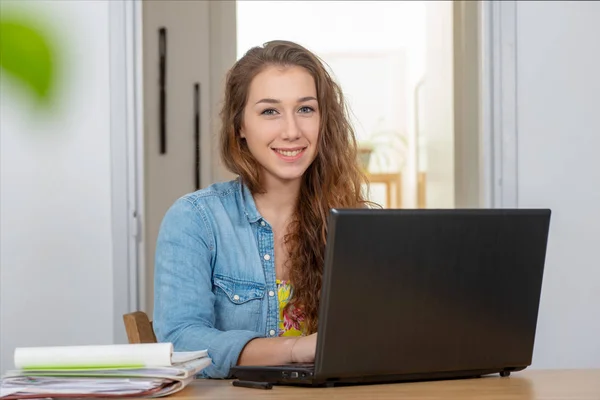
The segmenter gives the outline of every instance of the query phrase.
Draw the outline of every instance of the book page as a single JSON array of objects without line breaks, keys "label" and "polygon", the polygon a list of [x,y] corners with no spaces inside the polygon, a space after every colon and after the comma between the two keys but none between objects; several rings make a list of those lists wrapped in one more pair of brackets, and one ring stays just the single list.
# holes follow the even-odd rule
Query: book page
[{"label": "book page", "polygon": [[172,355],[172,362],[173,364],[177,364],[181,363],[200,358],[203,358],[208,356],[208,354],[207,350],[200,350],[202,351],[180,352],[174,352]]},{"label": "book page", "polygon": [[16,369],[45,369],[68,368],[76,369],[95,368],[137,368],[161,366],[172,366],[171,358],[173,351],[172,343],[153,343],[148,344],[103,345],[77,346],[35,347],[17,348],[14,354],[14,363]]}]

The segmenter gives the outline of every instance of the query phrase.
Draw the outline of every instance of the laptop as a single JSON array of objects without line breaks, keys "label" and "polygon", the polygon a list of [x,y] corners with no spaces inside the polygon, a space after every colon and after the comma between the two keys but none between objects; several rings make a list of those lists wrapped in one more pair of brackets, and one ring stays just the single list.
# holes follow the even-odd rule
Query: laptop
[{"label": "laptop", "polygon": [[232,374],[241,381],[274,384],[318,386],[466,378],[499,373],[502,377],[531,366],[551,213],[548,209],[333,209],[330,214],[319,313],[315,363],[272,366],[235,366]]}]

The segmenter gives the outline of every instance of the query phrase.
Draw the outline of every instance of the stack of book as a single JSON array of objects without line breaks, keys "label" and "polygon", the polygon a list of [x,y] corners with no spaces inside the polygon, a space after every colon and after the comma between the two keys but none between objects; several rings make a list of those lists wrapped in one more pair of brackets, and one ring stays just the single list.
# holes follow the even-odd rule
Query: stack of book
[{"label": "stack of book", "polygon": [[69,398],[96,397],[107,398],[158,397],[170,395],[183,389],[201,371],[212,363],[205,350],[193,352],[174,352],[171,342],[146,344],[73,346],[17,348],[14,353],[15,369],[7,372],[1,377],[0,396],[1,400],[45,398],[52,397]]}]

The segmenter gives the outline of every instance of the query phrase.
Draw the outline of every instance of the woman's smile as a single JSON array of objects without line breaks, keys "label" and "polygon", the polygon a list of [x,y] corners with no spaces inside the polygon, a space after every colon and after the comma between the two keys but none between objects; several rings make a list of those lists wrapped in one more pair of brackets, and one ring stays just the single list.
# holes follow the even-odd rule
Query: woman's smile
[{"label": "woman's smile", "polygon": [[301,158],[304,154],[307,147],[297,147],[293,148],[272,148],[272,149],[278,157],[284,161],[289,162],[293,162]]}]

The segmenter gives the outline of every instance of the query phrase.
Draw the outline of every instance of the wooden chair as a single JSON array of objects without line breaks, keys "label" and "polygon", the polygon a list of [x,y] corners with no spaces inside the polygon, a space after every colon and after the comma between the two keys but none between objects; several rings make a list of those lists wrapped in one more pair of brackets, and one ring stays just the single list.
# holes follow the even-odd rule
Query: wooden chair
[{"label": "wooden chair", "polygon": [[157,343],[157,339],[153,330],[152,323],[145,312],[139,311],[134,312],[122,315],[129,343],[131,344],[144,343]]}]

